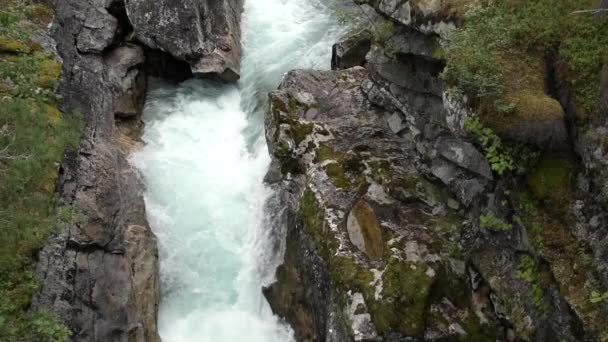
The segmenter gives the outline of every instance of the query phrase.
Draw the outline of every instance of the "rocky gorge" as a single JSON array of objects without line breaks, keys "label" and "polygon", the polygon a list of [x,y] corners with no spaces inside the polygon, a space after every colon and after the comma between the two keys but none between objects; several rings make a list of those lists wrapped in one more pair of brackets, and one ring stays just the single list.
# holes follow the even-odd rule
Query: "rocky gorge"
[{"label": "rocky gorge", "polygon": [[[471,22],[496,24],[517,12],[494,13],[486,1],[359,0],[337,4],[336,14],[352,30],[333,46],[330,70],[296,69],[285,74],[279,87],[252,107],[264,110],[264,132],[272,162],[264,180],[271,193],[272,220],[265,222],[273,252],[284,258],[271,284],[264,284],[263,293],[274,314],[291,326],[296,341],[608,341],[607,159],[608,59],[590,48],[588,55],[599,55],[600,64],[567,54],[581,49],[577,38],[562,44],[542,36],[529,45],[505,48],[503,30],[490,31],[488,51],[473,44],[485,27],[475,31]],[[71,332],[71,341],[160,341],[158,318],[160,299],[159,250],[144,200],[147,184],[130,157],[142,148],[144,100],[155,81],[176,84],[196,77],[222,86],[252,75],[242,68],[241,24],[244,1],[56,0],[48,47],[64,65],[59,89],[62,113],[81,113],[86,127],[78,148],[66,152],[56,187],[62,204],[77,208],[77,216],[51,237],[39,254],[36,273],[41,285],[29,311],[44,310],[53,313]],[[592,3],[592,14],[579,14],[604,29],[603,2],[581,1],[581,10]],[[604,45],[594,31],[581,39]],[[495,55],[494,64],[478,58],[485,53]],[[527,28],[517,27],[516,40],[522,40]],[[250,96],[265,97],[259,88]],[[575,69],[593,63],[594,69]],[[219,108],[231,107],[218,99]],[[584,73],[583,83],[575,77]]]}]

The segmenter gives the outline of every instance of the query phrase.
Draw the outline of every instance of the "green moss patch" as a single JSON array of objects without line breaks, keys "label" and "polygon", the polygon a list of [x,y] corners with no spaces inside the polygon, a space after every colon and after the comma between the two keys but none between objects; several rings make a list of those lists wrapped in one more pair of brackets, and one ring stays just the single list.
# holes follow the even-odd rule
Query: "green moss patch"
[{"label": "green moss patch", "polygon": [[382,237],[382,231],[380,225],[372,208],[364,201],[359,201],[353,207],[352,212],[356,219],[362,235],[364,239],[366,254],[371,258],[381,258],[383,255],[384,245]]},{"label": "green moss patch", "polygon": [[533,170],[529,174],[527,178],[527,182],[530,189],[536,198],[550,202],[561,207],[570,203],[572,198],[573,186],[572,182],[574,167],[573,162],[568,159],[550,156],[545,156],[539,162]]},{"label": "green moss patch", "polygon": [[341,161],[347,158],[346,154],[335,150],[327,145],[321,143],[316,151],[315,157],[313,161],[316,163],[318,163],[329,160]]},{"label": "green moss patch", "polygon": [[71,332],[53,316],[44,312],[29,313],[32,297],[38,290],[39,286],[34,275],[37,254],[52,233],[60,230],[68,224],[74,224],[79,216],[74,208],[61,206],[57,201],[55,192],[60,164],[67,149],[77,149],[83,128],[80,116],[75,114],[65,115],[58,110],[59,98],[54,91],[60,79],[62,66],[52,55],[41,51],[39,46],[30,40],[32,33],[45,30],[52,17],[52,11],[48,8],[30,1],[4,0],[0,2],[0,134],[0,309],[0,341],[67,341]]},{"label": "green moss patch", "polygon": [[608,319],[601,307],[593,304],[590,299],[593,292],[601,290],[596,287],[600,282],[593,273],[591,265],[592,257],[584,241],[578,241],[570,229],[576,223],[569,210],[565,209],[549,210],[535,200],[532,195],[524,191],[518,191],[512,201],[516,204],[518,217],[527,228],[530,239],[539,255],[548,262],[560,292],[577,313],[585,325],[590,327],[591,331],[599,336],[607,331]]},{"label": "green moss patch", "polygon": [[433,278],[427,275],[427,266],[423,264],[418,264],[391,259],[387,265],[382,278],[383,282],[382,299],[378,301],[371,301],[369,306],[373,321],[379,332],[384,333],[392,330],[397,331],[409,336],[419,336],[424,332],[426,319],[426,310]]},{"label": "green moss patch", "polygon": [[3,36],[0,36],[0,53],[10,53],[14,54],[23,53],[27,53],[31,52],[31,48],[23,42],[16,39],[11,38]]}]

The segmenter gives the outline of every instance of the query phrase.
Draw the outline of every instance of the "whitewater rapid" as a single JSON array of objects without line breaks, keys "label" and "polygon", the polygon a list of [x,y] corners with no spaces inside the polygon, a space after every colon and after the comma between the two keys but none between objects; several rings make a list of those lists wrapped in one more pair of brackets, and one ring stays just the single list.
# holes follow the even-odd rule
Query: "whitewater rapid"
[{"label": "whitewater rapid", "polygon": [[270,161],[263,133],[263,110],[267,93],[276,88],[285,72],[295,68],[328,69],[332,43],[337,39],[338,29],[321,0],[245,0],[243,19],[243,55],[240,82],[234,86],[210,81],[190,80],[178,86],[159,85],[148,94],[143,118],[145,123],[144,148],[132,156],[131,161],[142,173],[146,186],[145,197],[149,221],[158,238],[160,251],[161,295],[159,318],[159,332],[164,342],[224,341],[283,342],[293,340],[293,334],[290,328],[273,315],[260,289],[273,281],[274,271],[282,257],[281,250],[273,247],[282,236],[269,230],[265,205],[273,192],[262,183]]}]

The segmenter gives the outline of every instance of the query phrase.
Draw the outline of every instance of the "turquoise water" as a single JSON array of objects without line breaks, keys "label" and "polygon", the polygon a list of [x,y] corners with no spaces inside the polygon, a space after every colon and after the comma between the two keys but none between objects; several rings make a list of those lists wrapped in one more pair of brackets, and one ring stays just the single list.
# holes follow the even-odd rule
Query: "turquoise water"
[{"label": "turquoise water", "polygon": [[210,81],[190,80],[177,87],[165,86],[159,87],[148,94],[144,116],[146,126],[143,138],[146,147],[132,156],[132,163],[142,172],[147,188],[145,196],[149,220],[159,240],[162,297],[159,315],[160,334],[164,342],[201,341],[288,341],[293,339],[291,329],[273,315],[260,289],[273,281],[274,271],[282,257],[281,248],[272,248],[284,237],[270,230],[265,221],[268,216],[264,205],[273,193],[262,182],[270,161],[263,133],[263,109],[267,93],[276,88],[285,72],[295,68],[328,69],[330,64],[331,45],[338,37],[337,27],[322,3],[314,0],[246,0],[243,21],[243,43],[242,78],[238,85],[224,85]]}]

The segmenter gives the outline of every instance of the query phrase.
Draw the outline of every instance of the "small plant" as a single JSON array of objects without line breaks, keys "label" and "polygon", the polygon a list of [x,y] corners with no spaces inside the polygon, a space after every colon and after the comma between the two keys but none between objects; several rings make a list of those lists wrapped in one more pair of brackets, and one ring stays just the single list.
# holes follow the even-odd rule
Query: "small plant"
[{"label": "small plant", "polygon": [[54,342],[67,342],[71,334],[70,330],[59,322],[57,318],[53,315],[45,312],[41,312],[33,315],[30,322],[31,329],[29,330],[32,340]]},{"label": "small plant", "polygon": [[517,106],[513,103],[507,103],[500,101],[496,101],[495,104],[497,112],[501,114],[511,114],[515,112],[517,108]]},{"label": "small plant", "polygon": [[532,289],[532,298],[534,303],[536,307],[540,309],[541,311],[546,312],[546,306],[543,302],[544,292],[539,280],[538,276],[539,270],[537,264],[531,256],[525,255],[520,260],[516,274],[516,278],[523,281],[529,283]]},{"label": "small plant", "polygon": [[512,229],[512,225],[491,214],[485,214],[480,216],[480,225],[482,228],[499,231],[508,231]]},{"label": "small plant", "polygon": [[[507,145],[495,134],[493,130],[483,125],[478,118],[470,118],[465,122],[465,127],[469,133],[473,136],[479,145],[483,148],[485,156],[489,163],[492,170],[501,176],[506,172],[513,171],[520,175],[524,174],[532,167],[536,164],[540,156],[540,152],[523,143],[519,143]],[[509,110],[510,106],[506,105],[504,110]]]},{"label": "small plant", "polygon": [[608,291],[604,292],[605,293],[600,293],[596,291],[592,291],[590,301],[594,304],[598,304],[608,300]]},{"label": "small plant", "polygon": [[465,127],[469,133],[473,135],[477,142],[483,147],[486,158],[490,164],[491,169],[499,175],[501,175],[507,171],[511,171],[515,170],[515,164],[511,155],[506,151],[500,138],[489,128],[483,126],[478,118],[470,118],[465,122]]}]

